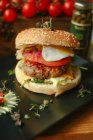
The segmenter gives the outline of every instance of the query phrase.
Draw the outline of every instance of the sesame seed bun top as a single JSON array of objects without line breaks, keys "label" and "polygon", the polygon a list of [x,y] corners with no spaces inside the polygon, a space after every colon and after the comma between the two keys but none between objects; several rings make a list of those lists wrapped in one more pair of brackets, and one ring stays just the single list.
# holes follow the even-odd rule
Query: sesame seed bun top
[{"label": "sesame seed bun top", "polygon": [[16,38],[15,43],[17,49],[20,49],[24,47],[24,45],[30,44],[31,45],[38,45],[45,46],[43,45],[48,46],[59,46],[72,47],[76,48],[74,47],[79,47],[80,43],[79,43],[77,38],[71,33],[61,30],[54,30],[52,31],[46,28],[31,28],[27,29],[23,31],[22,31],[18,34]]}]

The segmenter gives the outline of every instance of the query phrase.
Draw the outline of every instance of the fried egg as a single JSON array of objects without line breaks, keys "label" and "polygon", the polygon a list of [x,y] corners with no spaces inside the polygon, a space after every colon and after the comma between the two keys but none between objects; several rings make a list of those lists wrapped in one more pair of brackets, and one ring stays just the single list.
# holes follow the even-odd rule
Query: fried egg
[{"label": "fried egg", "polygon": [[56,48],[51,47],[47,46],[49,47],[43,47],[42,50],[42,55],[45,60],[50,62],[53,61],[57,61],[67,57],[72,56],[74,55],[73,51],[60,50]]}]

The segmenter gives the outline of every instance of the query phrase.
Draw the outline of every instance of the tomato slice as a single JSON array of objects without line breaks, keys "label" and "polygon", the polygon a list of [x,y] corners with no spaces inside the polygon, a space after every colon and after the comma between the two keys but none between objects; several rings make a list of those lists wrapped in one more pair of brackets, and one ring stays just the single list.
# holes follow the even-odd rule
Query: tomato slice
[{"label": "tomato slice", "polygon": [[23,56],[25,61],[27,61],[31,63],[36,62],[43,64],[47,66],[51,66],[55,67],[56,66],[62,66],[67,64],[71,62],[72,57],[67,57],[60,60],[56,61],[49,62],[43,59],[45,58],[42,57],[42,53],[39,51],[35,52],[37,51],[32,51],[34,52],[23,52]]}]

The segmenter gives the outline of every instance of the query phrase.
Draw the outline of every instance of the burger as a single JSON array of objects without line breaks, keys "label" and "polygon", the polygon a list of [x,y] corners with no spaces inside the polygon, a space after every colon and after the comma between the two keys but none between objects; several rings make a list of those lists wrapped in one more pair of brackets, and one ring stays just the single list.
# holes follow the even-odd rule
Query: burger
[{"label": "burger", "polygon": [[25,88],[33,92],[45,94],[49,95],[53,95],[54,94],[56,96],[61,94],[68,90],[72,89],[78,85],[81,79],[81,72],[79,68],[75,68],[72,64],[72,60],[74,56],[74,53],[73,48],[75,48],[79,47],[79,43],[77,39],[73,34],[66,31],[60,30],[51,30],[47,28],[29,28],[19,33],[16,38],[15,43],[17,51],[16,52],[16,59],[19,60],[15,68],[15,73],[17,81]]}]

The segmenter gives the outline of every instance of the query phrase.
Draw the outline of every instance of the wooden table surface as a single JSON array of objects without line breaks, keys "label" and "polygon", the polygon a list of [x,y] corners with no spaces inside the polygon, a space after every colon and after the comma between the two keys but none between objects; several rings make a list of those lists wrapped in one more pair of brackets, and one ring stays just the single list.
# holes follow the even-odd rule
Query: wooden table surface
[{"label": "wooden table surface", "polygon": [[[48,133],[47,133],[42,136],[37,137],[35,140],[93,140],[93,102],[91,102],[91,103],[87,105],[80,110],[77,111],[72,115],[68,118],[66,120],[64,123],[60,121],[60,122],[53,127],[53,129],[48,131]],[[39,21],[41,21],[42,17],[37,17],[30,19],[26,19],[23,17],[21,17],[19,16],[17,21],[14,23],[15,35],[20,31],[26,28],[33,27],[35,27],[35,23]],[[0,35],[0,56],[4,56],[12,54],[15,54],[15,37],[10,41],[5,41]],[[52,23],[53,21],[53,26],[58,29],[62,29],[69,30],[70,26],[70,20],[72,19],[65,17],[62,17],[58,18],[53,18]],[[44,21],[49,20],[49,17],[44,17]],[[1,21],[1,17],[0,19]]]}]

